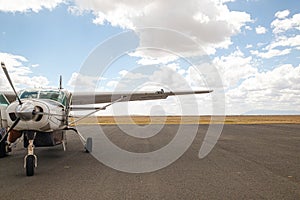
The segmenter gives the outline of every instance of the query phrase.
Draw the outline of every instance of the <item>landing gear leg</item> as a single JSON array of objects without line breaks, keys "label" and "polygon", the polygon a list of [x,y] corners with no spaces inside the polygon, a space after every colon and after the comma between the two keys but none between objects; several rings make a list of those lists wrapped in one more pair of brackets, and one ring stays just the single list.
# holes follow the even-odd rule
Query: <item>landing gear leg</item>
[{"label": "landing gear leg", "polygon": [[66,134],[64,130],[63,133],[63,138],[62,142],[63,150],[66,151],[66,143],[67,145]]},{"label": "landing gear leg", "polygon": [[90,138],[87,138],[85,146],[85,152],[90,153],[92,152],[92,138],[88,137]]},{"label": "landing gear leg", "polygon": [[29,143],[27,147],[27,154],[24,159],[24,167],[26,170],[26,175],[29,176],[33,176],[34,174],[34,168],[37,167],[37,157],[34,153],[34,141],[36,133],[37,132],[26,132],[25,135],[27,138]]}]

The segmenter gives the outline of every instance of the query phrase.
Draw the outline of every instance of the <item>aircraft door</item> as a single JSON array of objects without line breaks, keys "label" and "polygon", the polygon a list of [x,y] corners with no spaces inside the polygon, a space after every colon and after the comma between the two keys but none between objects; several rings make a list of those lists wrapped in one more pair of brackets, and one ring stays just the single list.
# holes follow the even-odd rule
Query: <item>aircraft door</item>
[{"label": "aircraft door", "polygon": [[9,103],[3,94],[0,93],[0,128],[6,128],[8,127],[7,120],[7,116],[6,111],[7,107],[9,104]]},{"label": "aircraft door", "polygon": [[8,127],[7,122],[6,110],[7,106],[0,105],[0,128],[6,128]]}]

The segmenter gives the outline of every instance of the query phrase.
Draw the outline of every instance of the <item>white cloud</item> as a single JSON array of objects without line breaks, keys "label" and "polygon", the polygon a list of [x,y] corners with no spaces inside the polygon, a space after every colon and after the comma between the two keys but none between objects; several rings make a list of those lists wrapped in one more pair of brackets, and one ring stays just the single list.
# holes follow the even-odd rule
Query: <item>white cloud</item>
[{"label": "white cloud", "polygon": [[[182,53],[196,53],[200,48],[227,48],[231,43],[231,36],[240,33],[242,28],[248,23],[252,21],[250,16],[247,12],[229,11],[227,5],[218,0],[189,0],[185,1],[177,0],[166,0],[162,1],[158,0],[151,1],[145,0],[130,0],[125,2],[120,0],[74,0],[78,10],[83,11],[92,11],[96,17],[93,23],[102,24],[107,22],[114,26],[135,30],[139,36],[141,46],[146,47],[157,43],[161,47],[167,47],[172,51]],[[163,31],[158,34],[154,34],[136,29],[144,27],[160,27],[177,31],[187,35],[201,45],[194,45],[180,41],[174,40],[179,38],[170,37]],[[209,51],[214,52],[212,49]]]},{"label": "white cloud", "polygon": [[252,29],[252,27],[247,25],[246,27],[245,25],[245,29],[251,31]]},{"label": "white cloud", "polygon": [[221,3],[234,2],[236,1],[234,0],[219,0]]},{"label": "white cloud", "polygon": [[264,34],[268,31],[267,30],[265,27],[259,26],[255,28],[257,34]]},{"label": "white cloud", "polygon": [[227,105],[229,111],[237,113],[242,113],[251,110],[260,109],[275,110],[282,109],[289,110],[293,110],[300,106],[300,65],[295,67],[289,64],[285,64],[278,67],[272,70],[266,72],[258,73],[254,76],[249,78],[241,83],[238,87],[231,90],[226,93]]},{"label": "white cloud", "polygon": [[39,64],[33,64],[30,66],[34,68],[39,67]]},{"label": "white cloud", "polygon": [[[252,91],[260,90],[273,89],[277,90],[288,89],[299,89],[300,85],[300,70],[300,66],[294,68],[293,66],[289,64],[285,64],[273,69],[273,70],[265,72],[260,73],[253,77],[243,82],[240,87],[244,87],[245,90],[254,90]],[[274,94],[275,97],[278,94]]]},{"label": "white cloud", "polygon": [[289,37],[285,36],[282,36],[277,38],[276,41],[274,41],[269,45],[265,48],[268,49],[273,49],[279,47],[299,47],[300,45],[300,35],[296,35],[294,36]]},{"label": "white cloud", "polygon": [[137,64],[144,65],[145,65],[166,64],[176,60],[179,58],[178,56],[165,51],[161,49],[145,49],[141,50],[139,49],[132,53],[129,53],[130,56],[139,58],[141,59],[137,61]]},{"label": "white cloud", "polygon": [[281,56],[285,55],[290,54],[293,49],[298,49],[298,48],[300,45],[300,35],[294,35],[288,36],[288,34],[281,36],[277,36],[273,41],[264,48],[261,48],[261,50],[250,50],[251,53],[261,58],[269,59],[277,56]]},{"label": "white cloud", "polygon": [[239,82],[244,79],[251,77],[257,73],[257,69],[256,68],[252,66],[252,58],[251,56],[247,57],[238,49],[236,51],[227,56],[216,57],[213,61],[214,64],[217,68],[223,80],[223,85],[224,83],[225,88],[234,87],[236,87]]},{"label": "white cloud", "polygon": [[21,66],[22,66],[23,61],[24,62],[28,62],[28,60],[24,57],[19,55],[15,55],[7,53],[4,53],[0,52],[1,60],[1,62],[3,62],[7,65],[16,66],[14,67]]},{"label": "white cloud", "polygon": [[289,54],[291,51],[291,49],[277,50],[279,49],[271,49],[266,52],[260,52],[256,50],[254,51],[255,50],[250,51],[252,54],[262,58],[269,59],[277,56],[281,56]]},{"label": "white cloud", "polygon": [[[205,75],[200,71],[201,67],[197,66],[199,67],[193,66],[191,66],[186,70],[185,80],[188,84],[193,90],[204,90],[213,89],[211,85],[207,85],[207,84],[206,80],[204,76],[208,74],[205,74]],[[178,73],[180,74],[179,71]],[[210,65],[209,67],[211,67]]]},{"label": "white cloud", "polygon": [[248,49],[252,48],[254,46],[251,44],[247,44],[245,48]]},{"label": "white cloud", "polygon": [[118,73],[123,77],[129,72],[126,70],[122,70]]},{"label": "white cloud", "polygon": [[17,78],[19,77],[13,78],[16,83],[21,84],[26,88],[46,88],[50,87],[49,84],[49,82],[47,78],[43,76],[35,76],[31,77],[25,76],[21,76],[23,77]]},{"label": "white cloud", "polygon": [[110,81],[105,85],[112,88],[114,89],[117,85],[118,85],[119,81]]},{"label": "white cloud", "polygon": [[171,90],[183,90],[191,88],[185,78],[172,69],[168,67],[162,67],[161,69],[154,71],[154,72],[150,77],[149,75],[149,80],[152,82],[160,85],[164,88],[168,88]]},{"label": "white cloud", "polygon": [[90,90],[95,91],[97,88],[97,84],[99,80],[105,80],[105,78],[103,77],[99,77],[101,78],[94,76],[84,75],[77,72],[74,72],[69,80],[67,85],[75,89],[76,90]]},{"label": "white cloud", "polygon": [[257,42],[257,47],[261,48],[269,43],[267,42],[259,42],[258,44]]},{"label": "white cloud", "polygon": [[299,30],[300,30],[300,13],[296,14],[295,14],[290,18],[286,18],[280,19],[282,18],[276,18],[271,24],[272,29],[273,27],[273,33],[278,34],[283,33],[287,31],[292,29]]},{"label": "white cloud", "polygon": [[275,17],[281,19],[288,17],[288,16],[290,13],[290,11],[288,10],[282,10],[284,11],[279,11],[275,13]]},{"label": "white cloud", "polygon": [[[13,82],[16,89],[32,88],[49,87],[49,82],[47,78],[43,76],[31,76],[32,72],[30,68],[25,66],[25,63],[29,62],[28,61],[25,57],[19,55],[15,55],[7,53],[1,53],[0,51],[0,58],[1,62],[4,62],[10,74],[10,76]],[[4,74],[1,69],[0,76],[0,89],[3,90],[11,90],[11,89],[7,80]]]},{"label": "white cloud", "polygon": [[133,73],[129,71],[125,70],[121,70],[119,73],[122,77],[122,79],[134,79],[132,80],[138,79],[147,78],[148,76],[144,74],[140,73]]},{"label": "white cloud", "polygon": [[30,11],[34,12],[38,12],[44,8],[47,9],[51,10],[53,9],[60,4],[66,2],[66,0],[0,0],[0,11],[9,12],[30,12]]},{"label": "white cloud", "polygon": [[182,70],[177,63],[171,63],[166,65],[160,66],[144,66],[135,68],[130,71],[126,70],[122,70],[118,73],[120,76],[110,79],[106,84],[107,87],[116,91],[157,91],[162,88],[166,90],[179,90],[190,89],[190,87],[185,79],[186,72],[183,68]]}]

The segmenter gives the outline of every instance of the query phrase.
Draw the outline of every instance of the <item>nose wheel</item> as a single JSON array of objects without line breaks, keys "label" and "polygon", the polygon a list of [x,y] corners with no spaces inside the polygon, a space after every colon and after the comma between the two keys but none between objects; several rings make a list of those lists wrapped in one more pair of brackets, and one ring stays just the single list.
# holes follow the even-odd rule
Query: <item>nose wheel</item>
[{"label": "nose wheel", "polygon": [[[1,141],[0,144],[0,158],[7,156],[6,155],[6,149],[5,144],[6,146],[5,141]],[[0,135],[0,141],[2,137]]]},{"label": "nose wheel", "polygon": [[88,137],[90,138],[87,138],[86,143],[84,149],[85,147],[85,152],[90,153],[92,152],[92,138]]},{"label": "nose wheel", "polygon": [[26,170],[26,175],[29,176],[33,176],[34,174],[34,170],[36,166],[36,163],[37,159],[35,155],[27,155],[25,158],[25,162],[26,162],[25,166]]},{"label": "nose wheel", "polygon": [[7,146],[6,148],[7,145],[5,141],[1,141],[3,142],[0,142],[0,158],[5,157],[7,154]]},{"label": "nose wheel", "polygon": [[28,132],[27,132],[25,136],[27,137],[29,143],[27,147],[27,154],[24,159],[24,167],[26,170],[26,175],[29,176],[33,176],[34,174],[34,170],[37,166],[37,157],[34,153],[34,141],[36,133]]}]

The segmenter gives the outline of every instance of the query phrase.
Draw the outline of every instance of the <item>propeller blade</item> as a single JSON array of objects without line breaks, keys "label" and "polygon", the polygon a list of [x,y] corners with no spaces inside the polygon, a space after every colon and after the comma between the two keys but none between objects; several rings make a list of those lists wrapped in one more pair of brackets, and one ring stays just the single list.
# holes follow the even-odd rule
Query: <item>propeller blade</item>
[{"label": "propeller blade", "polygon": [[33,115],[43,115],[56,116],[64,116],[66,115],[57,114],[42,112],[35,112],[34,110]]},{"label": "propeller blade", "polygon": [[4,139],[7,135],[8,135],[10,131],[14,129],[17,124],[19,123],[20,119],[19,117],[18,117],[9,129],[5,134],[4,137],[3,135],[0,141],[0,144]]},{"label": "propeller blade", "polygon": [[17,101],[18,99],[20,106],[22,103],[17,93],[11,80],[7,69],[4,63],[2,62],[1,61],[1,66],[6,76],[6,77],[8,80],[17,98]]}]

